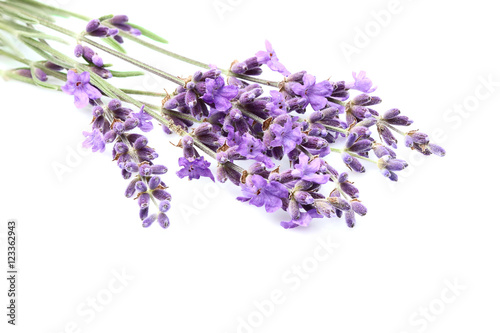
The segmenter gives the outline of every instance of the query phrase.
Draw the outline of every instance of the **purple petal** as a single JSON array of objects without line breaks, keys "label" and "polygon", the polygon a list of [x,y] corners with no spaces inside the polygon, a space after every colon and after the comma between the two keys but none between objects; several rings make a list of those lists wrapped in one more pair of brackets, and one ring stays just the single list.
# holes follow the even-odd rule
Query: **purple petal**
[{"label": "purple petal", "polygon": [[89,101],[89,99],[86,93],[80,88],[76,88],[74,94],[74,103],[77,108],[82,108],[88,105]]}]

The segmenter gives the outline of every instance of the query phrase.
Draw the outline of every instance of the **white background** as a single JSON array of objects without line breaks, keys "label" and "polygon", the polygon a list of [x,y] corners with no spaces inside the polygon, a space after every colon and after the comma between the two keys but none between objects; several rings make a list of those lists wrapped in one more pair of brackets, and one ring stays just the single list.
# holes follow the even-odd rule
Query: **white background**
[{"label": "white background", "polygon": [[[350,230],[342,220],[317,220],[307,229],[283,230],[279,225],[286,213],[267,214],[262,210],[234,200],[240,191],[230,184],[214,187],[209,180],[193,181],[179,180],[175,175],[178,151],[160,131],[150,139],[170,171],[164,178],[173,196],[170,228],[164,231],[156,224],[144,230],[139,222],[137,204],[122,195],[126,184],[108,153],[72,156],[84,140],[80,131],[89,129],[90,109],[75,110],[71,97],[18,83],[0,81],[1,138],[1,267],[5,267],[5,225],[8,218],[17,218],[19,227],[18,327],[6,325],[6,279],[0,283],[1,325],[11,332],[263,332],[498,332],[500,307],[499,236],[497,157],[500,83],[497,11],[491,1],[478,0],[466,5],[453,1],[403,0],[383,28],[371,14],[392,8],[389,0],[328,2],[312,0],[307,1],[221,0],[230,10],[218,13],[212,0],[116,2],[63,0],[59,6],[95,17],[111,13],[129,15],[133,21],[161,34],[169,40],[168,49],[226,68],[234,59],[243,60],[263,48],[265,38],[272,42],[281,60],[292,72],[305,69],[320,78],[350,79],[351,71],[366,70],[384,101],[379,110],[397,107],[416,121],[414,128],[427,132],[448,151],[445,159],[432,156],[424,159],[401,148],[401,155],[410,159],[410,167],[394,185],[373,170],[353,178],[370,213]],[[157,57],[127,41],[129,52],[173,74],[187,76],[196,69],[165,57]],[[139,79],[136,86],[159,91],[175,88],[171,83]],[[54,170],[55,163],[69,164],[71,170],[59,179]],[[332,240],[339,244],[330,254],[317,246]],[[348,59],[340,47],[349,44],[359,52]],[[355,36],[368,28],[370,36],[363,46]],[[281,292],[280,304],[269,305],[272,294]],[[335,155],[328,158],[340,170],[345,170]],[[124,283],[114,279],[124,271],[129,278]],[[61,23],[80,31],[85,24]],[[294,273],[293,266],[308,271],[307,276]],[[99,311],[88,305],[96,297]],[[496,82],[492,88],[484,85],[484,79]],[[450,284],[460,284],[459,290],[450,290]],[[256,303],[268,305],[261,311]]]}]

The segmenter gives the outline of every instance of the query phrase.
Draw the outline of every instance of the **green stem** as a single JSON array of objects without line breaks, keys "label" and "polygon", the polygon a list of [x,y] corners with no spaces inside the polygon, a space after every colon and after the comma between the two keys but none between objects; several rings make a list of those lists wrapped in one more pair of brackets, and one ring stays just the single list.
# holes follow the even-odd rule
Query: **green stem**
[{"label": "green stem", "polygon": [[[186,57],[153,44],[135,36],[127,32],[121,31],[120,35],[138,44],[160,53],[189,64],[206,69],[211,69],[210,65],[188,57]],[[237,78],[273,87],[279,87],[279,82],[257,78],[252,76],[236,74],[224,69],[220,69],[222,73],[228,76],[233,76]],[[90,20],[90,18],[74,13],[67,11],[58,9],[44,4],[42,7],[56,10],[61,13],[88,21]],[[115,27],[104,20],[102,24],[111,28]],[[37,4],[36,2],[28,0],[22,0],[33,4]],[[43,24],[47,22],[39,22]]]},{"label": "green stem", "polygon": [[125,89],[121,88],[120,90],[127,94],[138,95],[148,96],[159,97],[165,97],[165,93],[161,93],[148,91],[137,90],[129,89]]},{"label": "green stem", "polygon": [[261,124],[263,124],[265,120],[266,119],[263,119],[250,112],[247,111],[242,108],[238,108],[242,113],[244,115],[248,117]]},{"label": "green stem", "polygon": [[[79,39],[95,47],[115,56],[136,66],[152,73],[158,76],[166,79],[172,82],[180,85],[184,85],[185,81],[175,76],[144,63],[140,61],[130,57],[122,53],[102,45],[88,38],[84,37]],[[44,26],[46,22],[41,22]],[[47,27],[51,28],[50,26],[46,25]]]},{"label": "green stem", "polygon": [[15,73],[11,71],[0,71],[0,76],[7,79],[7,78],[16,80],[17,81],[34,85],[36,85],[33,80],[33,79],[22,76]]},{"label": "green stem", "polygon": [[385,121],[386,120],[380,119],[384,124],[386,126],[394,131],[399,134],[403,136],[406,136],[406,133],[393,126]]},{"label": "green stem", "polygon": [[92,40],[75,33],[71,31],[30,13],[22,11],[22,14],[37,20],[40,24],[55,31],[59,32],[65,35],[73,38],[78,41],[83,41],[93,46],[117,57],[147,71],[171,81],[172,82],[183,85],[184,81],[177,77],[153,67],[140,61],[130,57],[122,53],[102,45]]},{"label": "green stem", "polygon": [[349,132],[348,130],[341,128],[336,127],[323,124],[320,124],[326,128],[324,129],[326,129],[337,132],[345,134],[348,134]]},{"label": "green stem", "polygon": [[344,149],[336,148],[331,148],[329,149],[333,152],[339,153],[343,153],[345,152],[347,153],[353,157],[370,162],[375,164],[379,163],[377,161],[363,156],[357,154]]},{"label": "green stem", "polygon": [[328,101],[335,103],[339,105],[346,106],[346,103],[337,99],[331,97],[327,97]]},{"label": "green stem", "polygon": [[172,110],[163,109],[162,112],[167,115],[176,116],[174,117],[179,118],[191,121],[195,123],[202,123],[202,121],[197,119],[196,118],[180,112]]},{"label": "green stem", "polygon": [[29,0],[19,0],[17,1],[22,2],[32,6],[32,7],[39,8],[43,8],[48,10],[52,12],[53,15],[57,15],[63,17],[72,17],[80,19],[85,21],[89,21],[92,19],[88,17],[77,13],[76,13],[65,10],[41,3],[37,1]]}]

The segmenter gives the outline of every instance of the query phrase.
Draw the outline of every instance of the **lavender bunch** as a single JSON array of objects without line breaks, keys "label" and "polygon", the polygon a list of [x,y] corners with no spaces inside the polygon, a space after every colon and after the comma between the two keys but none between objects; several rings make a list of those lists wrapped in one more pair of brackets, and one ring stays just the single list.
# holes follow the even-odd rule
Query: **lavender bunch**
[{"label": "lavender bunch", "polygon": [[[21,0],[21,6],[11,1],[0,1],[0,28],[9,33],[30,32],[19,39],[45,59],[38,61],[26,59],[7,47],[0,45],[0,53],[28,66],[4,72],[5,77],[59,90],[74,97],[74,105],[80,109],[92,104],[92,132],[85,132],[84,146],[103,153],[107,144],[112,144],[112,156],[120,169],[123,178],[129,181],[125,194],[129,198],[136,194],[141,222],[147,227],[157,220],[164,229],[170,224],[166,213],[170,207],[171,197],[159,175],[167,173],[166,167],[152,163],[159,155],[150,147],[144,133],[153,130],[153,120],[159,122],[164,132],[179,137],[178,177],[192,180],[204,177],[223,183],[227,181],[241,188],[241,195],[235,199],[265,209],[269,214],[283,209],[290,217],[280,223],[286,229],[309,225],[313,219],[342,217],[350,228],[356,224],[356,215],[364,216],[367,210],[347,172],[338,173],[329,156],[336,153],[351,172],[364,173],[366,162],[376,165],[382,175],[392,181],[398,181],[397,173],[407,167],[407,163],[396,156],[397,134],[403,137],[404,145],[425,155],[445,156],[444,149],[430,142],[427,135],[417,130],[401,130],[413,123],[396,108],[378,113],[376,107],[383,100],[372,94],[377,90],[364,72],[354,73],[351,80],[320,80],[306,71],[290,72],[280,61],[268,40],[264,50],[243,61],[234,61],[227,70],[181,56],[149,42],[144,37],[160,42],[167,42],[150,31],[129,22],[126,15],[111,15],[93,19],[41,4],[33,0]],[[112,71],[95,49],[119,58],[177,85],[165,96],[160,93],[117,88],[112,82],[117,78],[143,74],[139,72]],[[125,38],[172,58],[187,62],[202,68],[186,78],[162,71],[125,54],[122,45]],[[74,54],[69,56],[52,47],[46,40],[51,36],[41,35],[31,21],[65,35],[76,42]],[[86,20],[85,29],[80,33],[69,31],[54,23],[50,16],[62,14]],[[265,67],[284,76],[278,83],[260,78]],[[134,95],[163,97],[160,107],[137,100]],[[46,81],[61,80],[65,85],[56,85]],[[95,39],[108,43],[109,48]]]}]

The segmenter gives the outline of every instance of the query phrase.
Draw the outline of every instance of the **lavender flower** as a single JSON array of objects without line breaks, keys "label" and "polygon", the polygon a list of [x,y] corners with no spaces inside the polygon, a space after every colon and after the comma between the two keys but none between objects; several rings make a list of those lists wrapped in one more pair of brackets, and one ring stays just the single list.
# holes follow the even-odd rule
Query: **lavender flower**
[{"label": "lavender flower", "polygon": [[226,111],[231,108],[232,105],[230,101],[232,99],[238,94],[238,88],[235,86],[225,86],[223,78],[219,76],[215,79],[210,79],[210,78],[206,80],[206,92],[202,97],[205,102],[210,104],[214,104],[215,108],[220,111]]},{"label": "lavender flower", "polygon": [[302,153],[299,156],[299,163],[295,164],[295,168],[292,172],[293,177],[301,178],[302,180],[318,184],[324,184],[328,182],[330,176],[325,174],[318,174],[322,165],[321,158],[312,158],[311,161],[306,154]]},{"label": "lavender flower", "polygon": [[191,160],[181,157],[178,162],[179,166],[183,167],[176,173],[179,178],[183,178],[187,176],[189,180],[196,179],[200,179],[200,177],[207,177],[214,181],[214,176],[209,168],[210,162],[204,160],[204,157],[199,157]]},{"label": "lavender flower", "polygon": [[92,148],[92,151],[95,152],[99,151],[100,152],[104,152],[105,148],[105,143],[104,138],[102,132],[97,129],[95,129],[91,132],[85,132],[84,130],[83,134],[86,138],[83,143],[82,146],[86,148]]},{"label": "lavender flower", "polygon": [[378,87],[373,87],[372,81],[367,77],[366,76],[366,72],[364,71],[360,71],[357,75],[354,71],[352,74],[355,81],[352,83],[346,85],[346,88],[350,89],[354,89],[365,93],[370,93],[374,92],[377,88]]},{"label": "lavender flower", "polygon": [[276,117],[275,123],[272,124],[269,129],[270,133],[274,136],[274,139],[269,143],[269,147],[283,147],[285,155],[286,154],[290,153],[296,146],[302,142],[302,134],[299,126],[294,126],[294,122],[290,116],[284,116],[280,119]]},{"label": "lavender flower", "polygon": [[333,87],[329,81],[323,81],[317,84],[316,83],[316,78],[312,75],[306,73],[303,77],[303,85],[297,83],[292,86],[292,89],[294,93],[306,99],[311,105],[314,110],[319,110],[325,107],[327,101],[326,97],[332,94],[333,90]]},{"label": "lavender flower", "polygon": [[136,119],[138,120],[138,127],[144,132],[148,132],[152,130],[153,129],[153,125],[151,121],[152,117],[152,116],[145,112],[144,109],[145,106],[143,105],[138,113],[133,113],[132,116]]},{"label": "lavender flower", "polygon": [[268,181],[260,175],[252,175],[247,177],[245,183],[241,184],[242,191],[248,197],[238,197],[237,200],[244,202],[248,202],[253,205],[260,207],[265,206],[266,211],[269,213],[275,212],[282,207],[282,199],[287,198],[289,193],[287,188],[283,185],[276,181]]},{"label": "lavender flower", "polygon": [[299,213],[299,217],[297,219],[293,219],[293,218],[289,221],[283,221],[279,224],[284,228],[289,229],[301,226],[304,227],[310,226],[309,225],[313,218],[323,218],[323,216],[319,214],[315,208],[311,209],[306,212],[301,212]]},{"label": "lavender flower", "polygon": [[132,27],[131,25],[127,23],[129,19],[127,15],[116,15],[108,21],[112,24],[112,25],[121,30],[131,33],[132,35],[139,36],[141,35],[141,31],[137,29]]},{"label": "lavender flower", "polygon": [[284,65],[280,63],[278,58],[270,42],[265,40],[266,51],[260,51],[256,53],[257,61],[262,64],[266,64],[271,70],[276,71],[286,76],[290,75],[290,72],[286,69]]},{"label": "lavender flower", "polygon": [[87,72],[83,72],[79,74],[71,70],[69,70],[67,74],[67,81],[65,85],[61,87],[61,90],[66,93],[74,96],[74,103],[77,108],[82,108],[88,105],[89,100],[99,99],[102,95],[97,89],[90,84],[90,74]]}]

